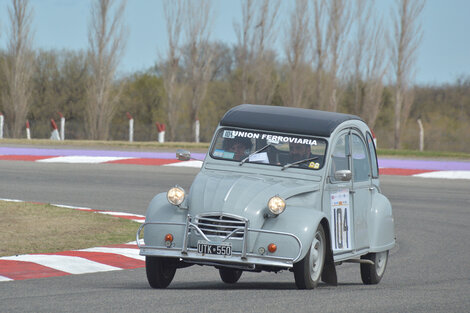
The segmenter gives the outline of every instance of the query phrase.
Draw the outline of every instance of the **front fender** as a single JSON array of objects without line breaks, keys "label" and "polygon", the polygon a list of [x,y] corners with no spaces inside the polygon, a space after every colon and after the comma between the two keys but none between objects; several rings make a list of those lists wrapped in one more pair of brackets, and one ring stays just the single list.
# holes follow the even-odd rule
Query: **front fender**
[{"label": "front fender", "polygon": [[373,196],[371,210],[369,216],[369,227],[370,249],[371,252],[379,252],[389,250],[395,246],[395,240],[394,219],[392,213],[392,207],[390,202],[383,194],[378,193]]},{"label": "front fender", "polygon": [[[186,209],[181,209],[178,207],[169,203],[166,196],[166,193],[160,193],[155,196],[150,203],[147,209],[145,223],[166,221],[165,222],[185,223],[188,212]],[[149,224],[144,229],[144,241],[146,245],[153,246],[164,246],[165,242],[164,238],[166,234],[171,233],[174,239],[173,246],[181,246],[184,238],[184,226],[168,225],[155,225]]]},{"label": "front fender", "polygon": [[[284,212],[280,216],[268,218],[264,224],[262,229],[290,233],[298,237],[302,245],[302,250],[300,256],[296,261],[303,259],[309,249],[316,231],[322,219],[327,217],[322,212],[311,207],[291,206]],[[295,256],[298,250],[297,245],[293,242],[292,238],[284,237],[274,237],[269,234],[260,234],[257,239],[253,250],[263,247],[265,248],[271,243],[275,243],[279,249],[272,255],[288,255]]]}]

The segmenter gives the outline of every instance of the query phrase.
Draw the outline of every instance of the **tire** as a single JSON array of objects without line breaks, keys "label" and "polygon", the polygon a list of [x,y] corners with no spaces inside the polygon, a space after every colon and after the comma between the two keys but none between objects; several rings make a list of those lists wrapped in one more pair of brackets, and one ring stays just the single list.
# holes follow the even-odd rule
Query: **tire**
[{"label": "tire", "polygon": [[372,261],[375,265],[361,263],[360,266],[361,276],[363,283],[369,285],[378,284],[384,275],[388,260],[389,251],[385,251],[377,253],[370,253],[361,257],[361,259],[367,259]]},{"label": "tire", "polygon": [[173,258],[167,258],[146,256],[146,271],[147,277],[149,284],[152,288],[159,289],[165,288],[170,284],[174,277],[176,271],[177,265],[177,260]]},{"label": "tire", "polygon": [[294,264],[294,272],[295,282],[298,289],[312,289],[316,287],[321,278],[326,258],[326,245],[327,241],[323,227],[320,223],[312,241],[311,246],[306,256],[301,261]]},{"label": "tire", "polygon": [[237,282],[240,278],[242,274],[242,270],[240,270],[229,268],[220,268],[219,271],[220,276],[223,282],[229,284],[233,284]]}]

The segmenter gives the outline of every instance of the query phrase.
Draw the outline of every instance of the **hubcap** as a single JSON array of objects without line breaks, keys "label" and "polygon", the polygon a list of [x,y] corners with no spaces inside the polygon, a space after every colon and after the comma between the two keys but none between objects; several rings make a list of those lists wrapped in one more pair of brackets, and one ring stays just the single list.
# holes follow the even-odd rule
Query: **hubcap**
[{"label": "hubcap", "polygon": [[324,241],[320,232],[317,232],[313,241],[312,244],[310,251],[310,260],[309,264],[311,273],[311,279],[314,281],[318,280],[318,279],[321,274],[321,270],[323,265],[324,257],[324,248],[323,250]]},{"label": "hubcap", "polygon": [[388,256],[388,251],[383,251],[385,252],[376,253],[376,258],[375,262],[376,270],[378,276],[382,276],[383,272],[384,272]]}]

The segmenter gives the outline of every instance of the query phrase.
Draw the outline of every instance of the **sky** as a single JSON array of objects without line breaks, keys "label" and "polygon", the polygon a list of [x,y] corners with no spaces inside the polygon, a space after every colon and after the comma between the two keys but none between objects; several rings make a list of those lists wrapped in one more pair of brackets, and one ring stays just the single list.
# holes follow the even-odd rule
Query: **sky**
[{"label": "sky", "polygon": [[[460,77],[470,77],[470,0],[427,0],[421,17],[423,32],[423,38],[417,54],[414,82],[419,85],[437,85],[455,82]],[[34,48],[53,49],[87,50],[88,45],[87,32],[91,0],[30,0],[33,10]],[[128,0],[126,10],[125,20],[128,28],[128,35],[125,53],[119,66],[119,73],[126,74],[138,71],[144,71],[154,65],[158,58],[166,49],[166,31],[161,0]],[[239,0],[214,0],[216,15],[211,39],[224,42],[231,45],[236,43],[236,36],[232,24],[241,20],[241,8]],[[5,50],[8,30],[8,9],[12,0],[0,0],[0,48]],[[393,0],[378,0],[376,6],[385,21],[389,17],[393,6]],[[289,13],[290,1],[282,0],[281,20],[286,23]],[[278,48],[282,42],[277,42]]]}]

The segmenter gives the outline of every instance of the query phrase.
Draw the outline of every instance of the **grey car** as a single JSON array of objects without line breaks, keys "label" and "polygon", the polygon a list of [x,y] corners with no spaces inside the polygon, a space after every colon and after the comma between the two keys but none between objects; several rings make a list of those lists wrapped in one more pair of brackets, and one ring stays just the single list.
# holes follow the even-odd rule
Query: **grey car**
[{"label": "grey car", "polygon": [[[337,285],[336,267],[344,262],[358,263],[363,284],[377,284],[384,275],[390,251],[395,245],[394,219],[390,202],[381,192],[375,145],[369,127],[357,116],[323,111],[273,106],[244,104],[232,108],[221,119],[201,168],[188,193],[179,186],[171,187],[168,192],[156,195],[148,206],[145,223],[138,229],[137,238],[144,229],[144,244],[139,244],[140,254],[146,257],[146,271],[149,284],[154,288],[166,288],[171,282],[177,269],[197,264],[211,266],[219,270],[222,281],[229,284],[236,283],[244,271],[258,272],[267,271],[276,272],[286,270],[293,272],[296,286],[300,289],[311,289],[316,287],[320,280],[332,285]],[[179,150],[176,157],[181,160],[190,160],[189,151]]]}]

